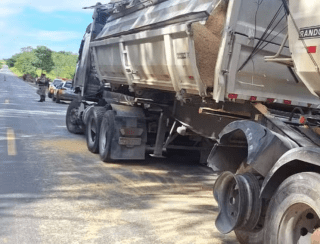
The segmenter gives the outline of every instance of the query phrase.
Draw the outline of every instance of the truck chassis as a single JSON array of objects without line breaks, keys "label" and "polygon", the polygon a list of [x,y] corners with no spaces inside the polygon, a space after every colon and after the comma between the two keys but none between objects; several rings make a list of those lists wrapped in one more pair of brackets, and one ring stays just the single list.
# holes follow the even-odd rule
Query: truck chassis
[{"label": "truck chassis", "polygon": [[[78,98],[71,103],[67,111],[66,122],[68,130],[72,133],[85,133],[89,151],[99,153],[102,161],[109,162],[116,160],[144,160],[147,151],[152,157],[164,157],[180,149],[185,153],[195,152],[200,162],[221,173],[214,186],[213,195],[218,203],[220,212],[216,220],[216,226],[220,232],[226,234],[234,231],[241,244],[308,243],[315,230],[320,228],[320,111],[314,102],[305,106],[300,102],[295,104],[285,98],[281,104],[267,98],[257,102],[257,97],[246,94],[243,99],[236,94],[229,93],[226,98],[220,99],[224,94],[209,89],[205,90],[201,84],[197,82],[199,94],[189,93],[185,90],[176,90],[177,83],[171,91],[147,87],[135,87],[131,80],[127,85],[120,82],[108,82],[103,80],[99,68],[94,65],[98,63],[96,46],[109,44],[118,39],[104,40],[89,44],[104,28],[100,21],[98,8],[94,6],[94,22],[88,28],[81,46],[78,67],[75,79],[83,79],[83,87],[78,89]],[[239,34],[236,38],[233,31],[225,32],[227,56],[233,56],[233,47],[239,54],[248,37]],[[292,69],[293,64],[290,58],[279,58],[279,54],[283,51],[288,37],[283,41],[272,45],[281,49],[276,56],[266,58],[266,61],[288,65],[295,82],[301,82]],[[220,78],[224,81],[226,76],[235,70],[219,70]],[[306,94],[306,103],[316,101],[307,94],[304,87],[301,93]],[[139,79],[139,74],[128,68],[131,77]],[[230,1],[233,9],[239,7],[241,1]],[[213,92],[215,100],[206,95]],[[246,77],[245,71],[239,76]],[[237,65],[232,62],[230,67]],[[237,46],[233,44],[238,41]]]}]

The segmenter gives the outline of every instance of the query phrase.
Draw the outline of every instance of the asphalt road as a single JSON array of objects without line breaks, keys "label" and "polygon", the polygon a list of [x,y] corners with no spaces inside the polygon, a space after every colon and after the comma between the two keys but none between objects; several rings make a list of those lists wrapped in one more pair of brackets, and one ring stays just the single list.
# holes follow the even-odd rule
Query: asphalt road
[{"label": "asphalt road", "polygon": [[233,234],[225,236],[219,233],[214,226],[214,220],[218,213],[217,205],[212,196],[212,187],[217,176],[212,170],[186,158],[176,157],[168,159],[148,159],[144,162],[106,163],[101,162],[98,155],[92,154],[87,149],[84,135],[71,135],[65,127],[65,115],[68,104],[57,104],[48,99],[43,103],[38,103],[39,97],[36,93],[36,88],[19,79],[5,67],[0,72],[0,243],[29,244],[48,243],[119,243],[123,244],[140,243],[146,244],[153,243],[237,243]]}]

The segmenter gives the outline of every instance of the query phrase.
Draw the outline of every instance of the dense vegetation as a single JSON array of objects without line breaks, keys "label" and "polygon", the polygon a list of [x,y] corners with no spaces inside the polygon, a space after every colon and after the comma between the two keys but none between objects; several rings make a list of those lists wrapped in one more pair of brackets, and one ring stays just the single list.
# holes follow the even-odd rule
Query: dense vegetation
[{"label": "dense vegetation", "polygon": [[68,79],[72,79],[74,75],[76,65],[78,56],[70,52],[63,51],[57,52],[52,51],[44,46],[38,46],[35,50],[31,47],[22,48],[20,53],[14,55],[9,59],[6,60],[6,63],[13,72],[19,76],[21,76],[24,74],[29,74],[35,77],[40,77],[41,73],[45,73],[48,78],[53,79],[58,77]]},{"label": "dense vegetation", "polygon": [[2,68],[5,63],[5,61],[4,60],[0,60],[0,70]]}]

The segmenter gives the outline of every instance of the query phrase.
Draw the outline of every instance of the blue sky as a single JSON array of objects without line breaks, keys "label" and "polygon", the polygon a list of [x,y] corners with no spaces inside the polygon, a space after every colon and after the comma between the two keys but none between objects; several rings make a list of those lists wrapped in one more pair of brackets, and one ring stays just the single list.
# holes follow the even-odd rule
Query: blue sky
[{"label": "blue sky", "polygon": [[[50,0],[0,0],[0,59],[5,58],[9,58],[16,53],[23,47],[31,46],[35,48],[39,45],[43,45],[48,47],[54,51],[70,51],[74,53],[78,52],[79,46],[87,25],[92,21],[93,9],[84,10],[83,7],[95,5],[98,0]],[[101,1],[101,3],[106,3],[109,1]]]}]

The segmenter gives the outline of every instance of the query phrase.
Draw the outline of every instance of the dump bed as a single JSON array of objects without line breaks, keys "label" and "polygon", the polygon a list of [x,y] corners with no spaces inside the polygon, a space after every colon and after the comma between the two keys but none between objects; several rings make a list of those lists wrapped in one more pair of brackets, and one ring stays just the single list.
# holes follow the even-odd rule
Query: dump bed
[{"label": "dump bed", "polygon": [[307,0],[292,0],[289,5],[291,14],[288,20],[290,49],[292,54],[292,56],[298,75],[314,94],[320,97],[320,57],[319,52],[320,38],[320,25],[319,27],[320,19],[319,15],[320,7],[320,1],[312,1],[312,3]]},{"label": "dump bed", "polygon": [[[176,93],[178,97],[183,93],[212,98],[217,101],[222,101],[226,99],[239,101],[248,100],[273,102],[305,106],[317,106],[319,101],[287,66],[274,63],[265,62],[263,57],[274,55],[278,50],[286,33],[286,19],[281,0],[275,0],[263,1],[259,8],[255,1],[247,0],[165,0],[137,7],[135,11],[129,11],[132,6],[128,6],[115,16],[111,15],[100,32],[90,44],[94,60],[94,64],[97,69],[100,80],[114,84],[127,84],[131,87],[158,89]],[[281,57],[289,57],[290,53],[287,45],[281,53]],[[258,47],[260,38],[265,39]]]}]

